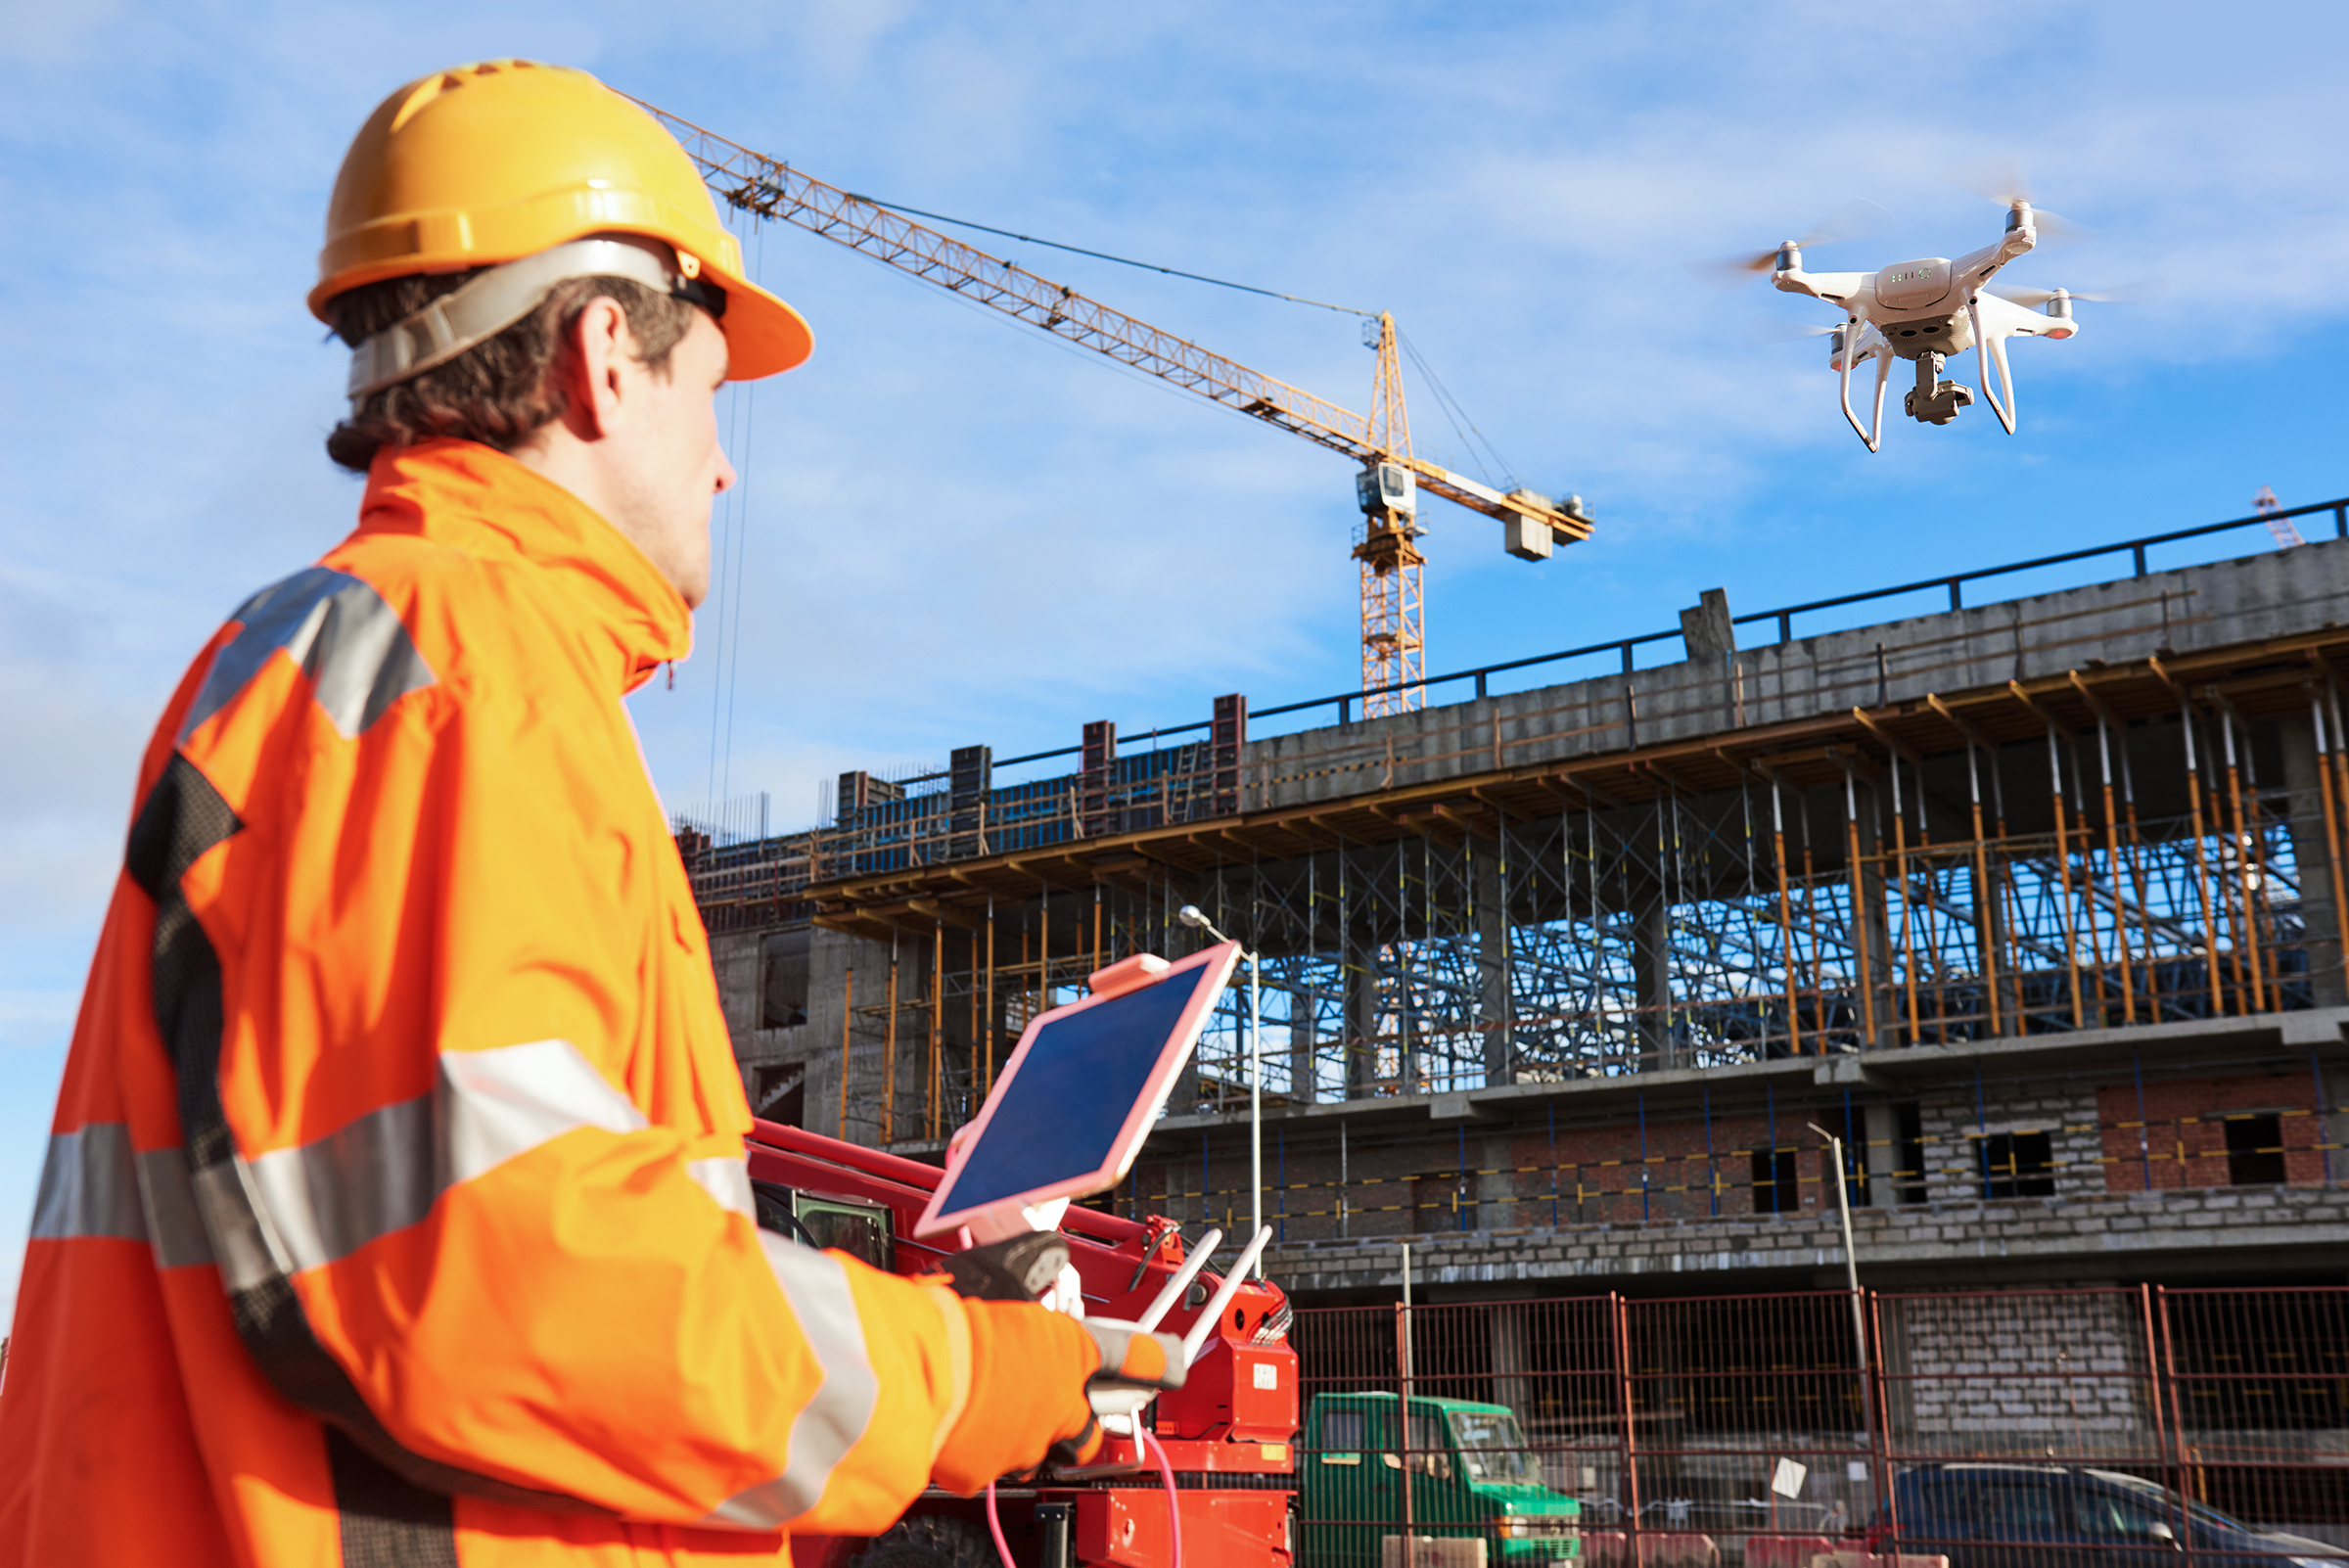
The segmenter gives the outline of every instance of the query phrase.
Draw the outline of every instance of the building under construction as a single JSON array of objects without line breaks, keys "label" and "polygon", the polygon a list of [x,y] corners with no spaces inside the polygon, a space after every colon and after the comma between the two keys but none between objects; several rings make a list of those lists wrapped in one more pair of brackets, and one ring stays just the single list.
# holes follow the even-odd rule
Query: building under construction
[{"label": "building under construction", "polygon": [[[2349,784],[2339,687],[2349,656],[2349,512],[2335,502],[2296,514],[2326,539],[2171,570],[2158,557],[2234,523],[1825,603],[1739,616],[1712,593],[1670,632],[1434,680],[1416,711],[1363,717],[1359,694],[1256,713],[1237,695],[1138,750],[1101,722],[1065,753],[998,761],[977,744],[921,778],[844,775],[826,825],[777,838],[680,826],[749,1086],[762,1115],[933,1159],[977,1105],[1025,1021],[1132,951],[1179,955],[1202,940],[1174,917],[1187,903],[1261,953],[1262,1210],[1279,1236],[1267,1268],[1310,1304],[1391,1300],[1409,1240],[1421,1298],[1802,1289],[1844,1282],[1836,1182],[1852,1207],[1861,1269],[1872,1286],[2342,1284],[2349,1220],[2339,1104],[2349,1074],[2349,958],[2340,936]],[[1248,990],[1235,985],[1116,1207],[1226,1225],[1252,1209]],[[1862,601],[1947,590],[1946,610],[1813,636],[1803,627]],[[2104,556],[2128,576],[2000,601],[2008,574]]]}]

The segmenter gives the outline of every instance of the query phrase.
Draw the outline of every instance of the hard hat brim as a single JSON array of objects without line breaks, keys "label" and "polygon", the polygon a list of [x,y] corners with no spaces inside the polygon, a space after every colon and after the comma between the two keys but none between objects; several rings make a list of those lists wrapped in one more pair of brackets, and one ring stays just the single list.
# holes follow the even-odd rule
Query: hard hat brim
[{"label": "hard hat brim", "polygon": [[729,359],[727,377],[728,381],[752,381],[790,370],[805,362],[812,350],[812,334],[806,321],[792,305],[753,282],[704,262],[702,274],[726,292],[726,309],[717,323],[727,340]]}]

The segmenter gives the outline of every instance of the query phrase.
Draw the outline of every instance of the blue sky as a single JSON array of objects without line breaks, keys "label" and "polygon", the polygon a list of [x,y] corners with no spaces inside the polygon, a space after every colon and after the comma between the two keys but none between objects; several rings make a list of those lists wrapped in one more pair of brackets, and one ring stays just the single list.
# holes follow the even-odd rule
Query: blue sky
[{"label": "blue sky", "polygon": [[[1819,4],[1109,6],[1059,4],[0,4],[0,1301],[8,1296],[77,990],[118,861],[136,752],[186,659],[241,597],[325,550],[348,526],[357,490],[322,457],[344,361],[302,309],[327,192],[350,130],[398,82],[458,61],[514,54],[568,63],[838,185],[1028,233],[1395,314],[1522,484],[1588,497],[1599,534],[1540,567],[1505,558],[1488,519],[1430,511],[1430,667],[1445,669],[1660,628],[1713,585],[1742,611],[2240,514],[2261,484],[2296,504],[2349,493],[2336,390],[2349,347],[2349,126],[2337,110],[2349,13],[2331,5],[1985,4],[1955,11]],[[783,380],[726,395],[745,493],[725,504],[731,618],[705,612],[702,654],[634,704],[659,783],[673,807],[766,790],[779,827],[813,820],[818,781],[848,766],[907,767],[982,740],[1006,755],[1075,742],[1083,720],[1113,716],[1126,734],[1204,717],[1213,693],[1245,690],[1259,707],[1342,689],[1355,677],[1351,475],[1335,456],[1065,346],[794,229],[745,234],[757,272],[814,321],[817,356]],[[2165,276],[2157,302],[2083,308],[2080,338],[2016,347],[2023,431],[2009,438],[1981,406],[1944,430],[1899,421],[1873,457],[1843,427],[1819,340],[1761,342],[1772,326],[1828,319],[1817,301],[1698,287],[1682,263],[1774,244],[1854,196],[1880,202],[1897,220],[1880,238],[1814,252],[1813,266],[1862,268],[1972,249],[1998,235],[1999,208],[1939,176],[1987,156],[2019,159],[2043,204],[2098,231],[2088,243],[2018,264],[2014,281],[2085,289]],[[1374,368],[1354,320],[1008,243],[999,254],[1260,369],[1360,409]],[[1423,384],[1411,382],[1414,435],[1456,467],[1465,454]]]}]

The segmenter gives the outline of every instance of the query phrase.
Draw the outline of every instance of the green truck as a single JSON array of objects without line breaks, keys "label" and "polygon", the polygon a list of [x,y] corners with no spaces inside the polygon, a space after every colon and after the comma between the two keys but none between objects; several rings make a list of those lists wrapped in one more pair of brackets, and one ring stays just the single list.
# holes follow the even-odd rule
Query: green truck
[{"label": "green truck", "polygon": [[1412,1535],[1438,1543],[1413,1554],[1419,1563],[1485,1563],[1522,1568],[1567,1563],[1581,1556],[1579,1501],[1543,1484],[1540,1465],[1511,1410],[1500,1405],[1423,1397],[1410,1399],[1408,1444],[1399,1439],[1399,1396],[1389,1393],[1319,1394],[1311,1400],[1300,1456],[1299,1568],[1400,1568],[1407,1485]]}]

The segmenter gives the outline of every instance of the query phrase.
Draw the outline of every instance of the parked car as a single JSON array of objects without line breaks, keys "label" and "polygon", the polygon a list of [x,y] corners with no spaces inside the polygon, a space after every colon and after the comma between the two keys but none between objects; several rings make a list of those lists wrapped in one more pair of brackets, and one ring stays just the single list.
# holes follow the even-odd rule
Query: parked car
[{"label": "parked car", "polygon": [[1948,1555],[1952,1568],[2345,1568],[2340,1549],[2304,1538],[2256,1531],[2155,1483],[2128,1473],[2077,1465],[1951,1463],[1908,1470],[1893,1483],[1897,1529],[1883,1539],[1905,1552]]},{"label": "parked car", "polygon": [[1409,1480],[1412,1533],[1424,1537],[1485,1540],[1487,1562],[1524,1568],[1568,1563],[1581,1556],[1578,1500],[1548,1488],[1512,1411],[1504,1406],[1424,1397],[1410,1399],[1408,1448],[1400,1440],[1397,1394],[1317,1394],[1309,1406],[1300,1478],[1300,1562],[1307,1568],[1380,1568],[1384,1541],[1404,1533],[1404,1482]]}]

